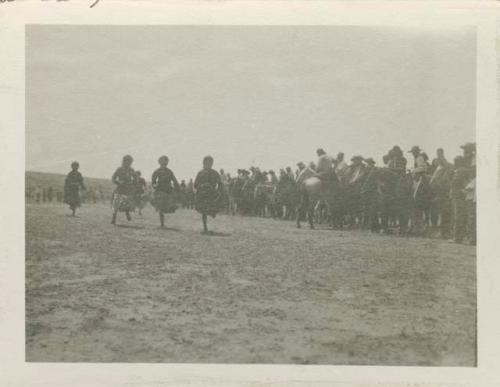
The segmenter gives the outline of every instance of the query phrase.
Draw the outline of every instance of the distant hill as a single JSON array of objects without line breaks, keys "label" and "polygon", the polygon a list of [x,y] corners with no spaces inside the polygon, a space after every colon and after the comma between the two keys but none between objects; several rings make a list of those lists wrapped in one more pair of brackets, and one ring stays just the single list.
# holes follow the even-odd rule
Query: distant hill
[{"label": "distant hill", "polygon": [[[55,193],[59,192],[63,193],[63,188],[66,175],[54,173],[37,172],[31,171],[25,171],[25,186],[27,194],[33,191],[38,185],[43,189],[47,189],[51,186]],[[88,190],[97,190],[100,188],[106,198],[110,198],[114,189],[114,186],[109,179],[95,178],[84,177],[84,184]]]}]

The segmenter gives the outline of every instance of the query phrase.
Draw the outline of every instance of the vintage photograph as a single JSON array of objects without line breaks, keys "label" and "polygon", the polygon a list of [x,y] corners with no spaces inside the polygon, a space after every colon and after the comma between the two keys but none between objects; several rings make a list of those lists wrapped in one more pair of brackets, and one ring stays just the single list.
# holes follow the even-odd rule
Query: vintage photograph
[{"label": "vintage photograph", "polygon": [[362,365],[391,366],[477,366],[476,208],[476,29],[472,27],[289,25],[30,25],[25,28],[25,85],[26,149],[25,198],[25,349],[27,362],[89,362]]}]

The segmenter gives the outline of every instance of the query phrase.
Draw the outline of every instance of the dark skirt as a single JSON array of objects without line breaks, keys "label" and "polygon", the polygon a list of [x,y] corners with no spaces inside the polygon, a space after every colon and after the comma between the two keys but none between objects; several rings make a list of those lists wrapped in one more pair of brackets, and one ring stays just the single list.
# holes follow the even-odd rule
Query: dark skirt
[{"label": "dark skirt", "polygon": [[73,187],[69,186],[71,187],[66,187],[64,191],[64,202],[68,204],[71,208],[76,208],[81,206],[81,200],[79,191],[79,187]]},{"label": "dark skirt", "polygon": [[113,208],[115,211],[124,212],[129,212],[134,210],[135,208],[133,197],[131,195],[127,195],[116,193],[115,192],[113,199]]},{"label": "dark skirt", "polygon": [[178,207],[176,202],[175,195],[171,193],[167,193],[163,191],[155,191],[152,203],[155,208],[159,211],[163,213],[174,213]]},{"label": "dark skirt", "polygon": [[134,197],[135,205],[136,207],[141,209],[144,208],[148,200],[147,194],[143,193],[136,193]]},{"label": "dark skirt", "polygon": [[197,190],[195,198],[195,208],[199,213],[215,217],[218,212],[223,208],[224,204],[224,197],[215,189],[211,185],[203,184]]}]

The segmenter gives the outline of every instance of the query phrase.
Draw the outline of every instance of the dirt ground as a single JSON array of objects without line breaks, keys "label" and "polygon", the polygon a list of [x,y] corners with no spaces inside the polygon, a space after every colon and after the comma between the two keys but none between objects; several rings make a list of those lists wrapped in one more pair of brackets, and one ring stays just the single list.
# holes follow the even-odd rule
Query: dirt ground
[{"label": "dirt ground", "polygon": [[82,208],[77,218],[68,217],[69,210],[62,205],[28,204],[26,208],[26,360],[50,362],[142,362],[273,363],[374,365],[426,365],[471,366],[475,364],[476,332],[476,277],[475,248],[436,240],[373,235],[368,232],[296,229],[294,223],[269,219],[219,216],[209,224],[217,233],[212,236],[201,235],[201,221],[195,211],[183,210],[167,217],[168,229],[159,229],[156,215],[151,208],[145,209],[143,217],[135,215],[129,224],[122,215],[116,228],[110,224],[110,208],[103,205],[87,205]]}]

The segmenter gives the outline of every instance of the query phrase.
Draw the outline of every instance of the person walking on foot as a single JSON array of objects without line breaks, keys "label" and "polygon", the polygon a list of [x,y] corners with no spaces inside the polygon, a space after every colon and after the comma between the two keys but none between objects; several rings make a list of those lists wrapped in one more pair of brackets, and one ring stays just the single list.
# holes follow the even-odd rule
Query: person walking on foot
[{"label": "person walking on foot", "polygon": [[112,181],[116,186],[113,196],[112,202],[113,212],[111,224],[116,224],[116,217],[118,212],[125,212],[127,220],[131,221],[130,211],[134,211],[134,194],[136,182],[136,176],[135,172],[132,168],[133,158],[129,155],[123,156],[122,165],[115,172],[112,177]]},{"label": "person walking on foot", "polygon": [[213,168],[214,159],[210,156],[206,156],[203,160],[203,168],[197,175],[194,183],[194,187],[196,191],[195,200],[195,209],[202,215],[203,229],[203,233],[208,233],[207,220],[208,216],[214,218],[221,208],[223,198],[222,194],[223,186],[220,176]]},{"label": "person walking on foot", "polygon": [[72,212],[72,216],[76,216],[76,209],[81,206],[80,189],[84,190],[85,188],[82,175],[78,170],[79,168],[79,163],[75,161],[71,165],[71,170],[68,174],[65,180],[64,191],[64,202],[68,204]]},{"label": "person walking on foot", "polygon": [[167,167],[169,160],[167,156],[161,156],[158,160],[160,167],[152,174],[152,185],[154,192],[153,204],[158,211],[160,219],[160,225],[162,229],[164,226],[164,213],[174,213],[177,208],[175,194],[180,192],[180,188],[177,180],[173,172]]}]

